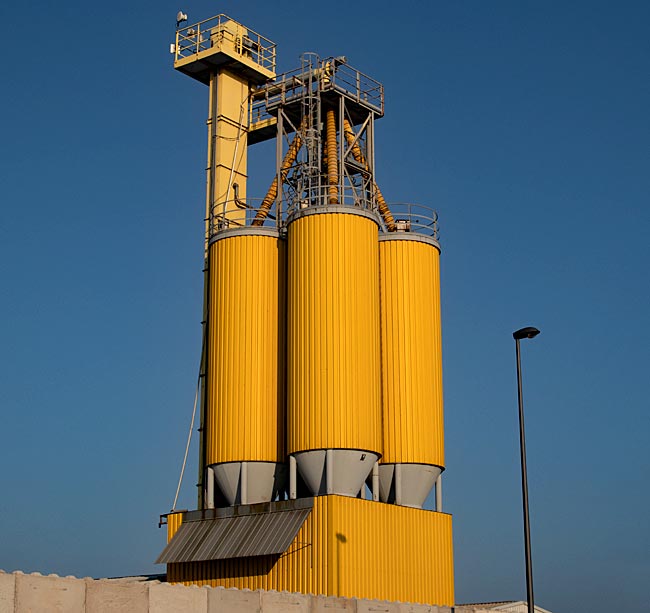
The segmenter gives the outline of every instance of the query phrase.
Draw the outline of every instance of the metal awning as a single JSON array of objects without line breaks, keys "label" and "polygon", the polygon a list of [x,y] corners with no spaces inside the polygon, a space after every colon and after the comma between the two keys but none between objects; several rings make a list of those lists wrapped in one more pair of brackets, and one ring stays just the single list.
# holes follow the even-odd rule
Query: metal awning
[{"label": "metal awning", "polygon": [[156,564],[203,561],[276,554],[280,554],[286,551],[307,518],[312,507],[296,509],[186,521],[183,522],[177,532],[156,560]]}]

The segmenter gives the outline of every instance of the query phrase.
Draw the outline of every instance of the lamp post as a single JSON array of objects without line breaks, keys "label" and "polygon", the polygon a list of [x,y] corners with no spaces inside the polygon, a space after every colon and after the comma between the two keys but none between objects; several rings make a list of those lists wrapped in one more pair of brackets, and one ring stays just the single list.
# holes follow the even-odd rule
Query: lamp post
[{"label": "lamp post", "polygon": [[519,425],[522,484],[522,489],[524,524],[526,573],[527,599],[528,613],[534,613],[534,604],[531,549],[530,538],[529,510],[527,476],[524,419],[520,350],[520,340],[526,338],[531,339],[538,335],[540,331],[533,327],[526,327],[514,332],[513,336],[516,346],[517,377],[518,385]]}]

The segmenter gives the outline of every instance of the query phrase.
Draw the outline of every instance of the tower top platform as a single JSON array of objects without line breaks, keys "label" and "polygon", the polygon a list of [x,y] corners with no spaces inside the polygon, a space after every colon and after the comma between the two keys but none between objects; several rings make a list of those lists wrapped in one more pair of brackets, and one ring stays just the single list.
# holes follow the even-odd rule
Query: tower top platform
[{"label": "tower top platform", "polygon": [[172,48],[174,55],[174,68],[179,71],[208,85],[211,75],[217,68],[225,67],[248,78],[250,82],[259,85],[275,77],[276,57],[276,45],[268,39],[223,14],[216,16],[189,26],[177,29],[175,42]]}]

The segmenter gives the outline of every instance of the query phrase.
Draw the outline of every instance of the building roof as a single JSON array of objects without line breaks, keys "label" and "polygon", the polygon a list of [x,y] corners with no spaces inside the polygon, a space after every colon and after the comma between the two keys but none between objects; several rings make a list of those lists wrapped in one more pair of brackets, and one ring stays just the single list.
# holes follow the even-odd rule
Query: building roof
[{"label": "building roof", "polygon": [[[458,604],[457,607],[464,607],[468,609],[468,612],[473,609],[480,610],[486,610],[503,611],[509,613],[528,613],[527,601],[498,601],[496,602],[470,603],[464,604]],[[535,613],[553,613],[537,605],[534,606]]]},{"label": "building roof", "polygon": [[184,521],[174,536],[157,559],[155,563],[170,563],[204,561],[284,553],[291,543],[311,511],[311,507],[299,509],[260,513],[252,513],[235,516]]}]

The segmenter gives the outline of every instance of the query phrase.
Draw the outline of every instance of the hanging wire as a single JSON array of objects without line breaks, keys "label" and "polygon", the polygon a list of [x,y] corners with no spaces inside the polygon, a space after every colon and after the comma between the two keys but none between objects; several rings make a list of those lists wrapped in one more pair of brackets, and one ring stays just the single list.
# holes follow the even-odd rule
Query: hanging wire
[{"label": "hanging wire", "polygon": [[200,375],[197,382],[197,383],[191,421],[187,441],[183,462],[177,487],[172,507],[171,512],[175,511],[183,479],[193,432],[198,398],[200,387]]},{"label": "hanging wire", "polygon": [[206,346],[206,335],[205,324],[203,328],[201,353],[201,357],[199,367],[199,371],[196,388],[193,408],[191,420],[184,457],[177,487],[172,507],[171,512],[175,511],[187,462],[195,420],[196,412],[198,401],[199,393],[201,386],[201,377],[205,354]]}]

